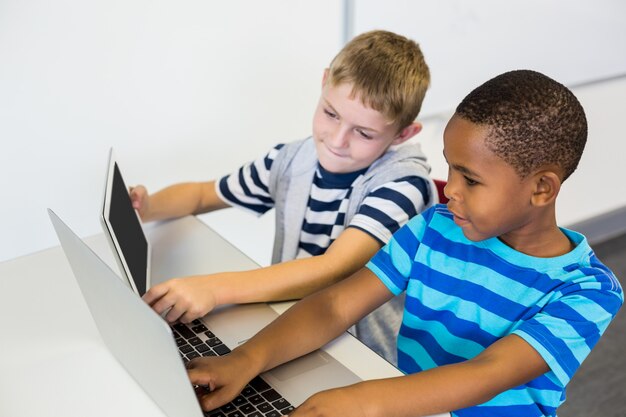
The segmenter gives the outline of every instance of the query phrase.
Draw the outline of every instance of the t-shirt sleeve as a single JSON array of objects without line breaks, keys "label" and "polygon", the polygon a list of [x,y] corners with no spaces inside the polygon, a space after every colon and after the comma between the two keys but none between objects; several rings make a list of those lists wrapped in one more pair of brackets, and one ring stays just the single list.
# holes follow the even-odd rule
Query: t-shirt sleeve
[{"label": "t-shirt sleeve", "polygon": [[268,186],[272,164],[283,145],[279,144],[272,149],[263,157],[244,165],[234,172],[221,178],[216,185],[216,191],[219,197],[228,204],[239,207],[258,215],[263,214],[274,207],[274,202],[270,194]]},{"label": "t-shirt sleeve", "polygon": [[392,235],[412,218],[423,211],[427,205],[429,197],[429,189],[428,182],[423,178],[416,176],[407,176],[382,185],[371,191],[364,199],[355,215],[350,221],[348,227],[355,227],[361,229],[375,238],[383,245],[389,242]]},{"label": "t-shirt sleeve", "polygon": [[587,282],[570,286],[563,295],[548,304],[532,318],[526,321],[513,332],[535,348],[544,359],[551,369],[550,376],[564,386],[568,383],[576,371],[595,345],[619,309],[623,301],[623,293],[614,276],[596,277],[597,281]]},{"label": "t-shirt sleeve", "polygon": [[372,271],[387,287],[393,294],[397,295],[406,290],[416,254],[418,250],[421,240],[427,225],[427,220],[422,214],[414,217],[410,220],[393,235],[387,244],[380,249],[368,263],[366,267]]}]

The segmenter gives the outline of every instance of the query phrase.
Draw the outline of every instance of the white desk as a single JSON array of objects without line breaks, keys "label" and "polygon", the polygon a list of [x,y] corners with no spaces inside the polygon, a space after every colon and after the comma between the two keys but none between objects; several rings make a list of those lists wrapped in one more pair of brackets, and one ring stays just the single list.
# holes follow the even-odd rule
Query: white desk
[{"label": "white desk", "polygon": [[[0,330],[0,416],[14,417],[49,416],[163,416],[161,411],[109,353],[100,338],[61,248],[56,247],[0,264]],[[153,246],[152,275],[154,283],[171,277],[230,270],[254,269],[257,265],[212,230],[192,216],[146,228],[148,237]],[[364,380],[401,375],[399,371],[347,333],[323,348]],[[103,236],[98,235],[84,239],[104,261],[117,270],[111,253]],[[202,265],[211,264],[214,270],[197,270],[199,257],[203,260]],[[285,302],[273,306],[281,313],[286,307]]]}]

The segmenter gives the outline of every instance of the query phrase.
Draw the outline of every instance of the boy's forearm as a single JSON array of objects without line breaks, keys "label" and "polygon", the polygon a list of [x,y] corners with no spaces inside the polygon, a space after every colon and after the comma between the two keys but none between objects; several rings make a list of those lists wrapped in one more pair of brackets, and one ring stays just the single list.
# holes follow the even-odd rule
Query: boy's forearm
[{"label": "boy's forearm", "polygon": [[443,413],[486,402],[498,392],[493,392],[483,377],[476,376],[480,371],[472,368],[472,364],[467,362],[450,366],[440,367],[406,376],[365,382],[354,387],[359,399],[363,399],[362,409],[366,410],[366,414],[373,417],[409,417],[426,416]]},{"label": "boy's forearm", "polygon": [[[365,268],[345,280],[301,300],[280,316],[241,347],[250,356],[256,358],[259,371],[264,371],[319,348],[339,336],[360,319],[390,299],[393,295],[372,272]],[[358,292],[362,294],[359,298],[353,295]]]},{"label": "boy's forearm", "polygon": [[362,268],[376,252],[380,247],[379,243],[370,236],[361,231],[354,229],[347,229],[325,254],[306,258],[288,261],[251,271],[233,273],[223,277],[221,283],[215,285],[216,289],[220,294],[219,299],[220,304],[280,301],[299,299],[314,293],[346,278]]},{"label": "boy's forearm", "polygon": [[[370,417],[408,417],[432,415],[484,403],[499,393],[533,379],[548,371],[548,366],[538,353],[522,339],[512,334],[497,342],[475,358],[461,363],[439,367],[407,376],[364,382],[340,389],[346,389],[352,402],[357,402],[362,415]],[[374,309],[392,296],[380,281],[370,270],[363,269],[346,280],[306,298],[299,302],[238,349],[238,356],[244,357],[254,371],[260,373],[319,348],[339,335],[366,314]],[[306,414],[306,407],[320,400],[328,409],[339,412],[330,403],[337,398],[331,394],[322,393],[303,404],[293,415]],[[363,297],[353,297],[358,291]]]},{"label": "boy's forearm", "polygon": [[148,221],[152,221],[180,217],[191,214],[199,214],[222,208],[229,206],[220,199],[215,190],[215,181],[200,183],[180,183],[165,188],[151,195],[149,203],[150,209]]},{"label": "boy's forearm", "polygon": [[500,393],[536,378],[549,370],[547,364],[533,348],[519,337],[512,335],[501,339],[474,359],[456,364],[439,367],[405,376],[364,382],[349,388],[354,391],[355,397],[361,402],[366,414],[373,417],[404,416],[409,417],[424,416],[443,413],[484,403]]},{"label": "boy's forearm", "polygon": [[349,328],[349,325],[337,319],[337,315],[332,302],[332,298],[322,292],[306,298],[298,302],[238,349],[242,350],[248,357],[253,358],[255,369],[260,373],[273,368],[281,364],[310,352],[322,346],[337,337]]}]

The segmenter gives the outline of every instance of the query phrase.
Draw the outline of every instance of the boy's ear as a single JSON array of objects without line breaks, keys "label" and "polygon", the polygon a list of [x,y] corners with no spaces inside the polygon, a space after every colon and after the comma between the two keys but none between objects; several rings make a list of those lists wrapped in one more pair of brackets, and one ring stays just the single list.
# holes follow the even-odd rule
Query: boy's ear
[{"label": "boy's ear", "polygon": [[556,172],[549,170],[545,170],[537,173],[533,176],[534,184],[534,189],[531,198],[531,203],[535,206],[539,207],[554,203],[561,187],[561,181],[560,177]]},{"label": "boy's ear", "polygon": [[412,137],[418,134],[422,129],[422,124],[418,122],[413,122],[408,126],[401,130],[391,144],[398,145],[406,141]]},{"label": "boy's ear", "polygon": [[322,85],[322,89],[325,85],[328,77],[329,72],[329,68],[326,68],[323,73]]}]

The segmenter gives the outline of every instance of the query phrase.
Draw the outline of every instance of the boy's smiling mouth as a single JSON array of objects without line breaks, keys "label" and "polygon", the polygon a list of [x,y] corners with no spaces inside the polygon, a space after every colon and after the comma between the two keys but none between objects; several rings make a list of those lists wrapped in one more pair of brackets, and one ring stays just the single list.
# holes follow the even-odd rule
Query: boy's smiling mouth
[{"label": "boy's smiling mouth", "polygon": [[339,153],[338,153],[331,148],[327,146],[326,147],[327,151],[332,155],[338,158],[346,158],[347,156],[348,155],[343,155]]},{"label": "boy's smiling mouth", "polygon": [[448,209],[453,216],[454,220],[454,221],[458,226],[462,226],[470,223],[468,219],[465,218],[460,216],[454,211],[448,207]]}]

